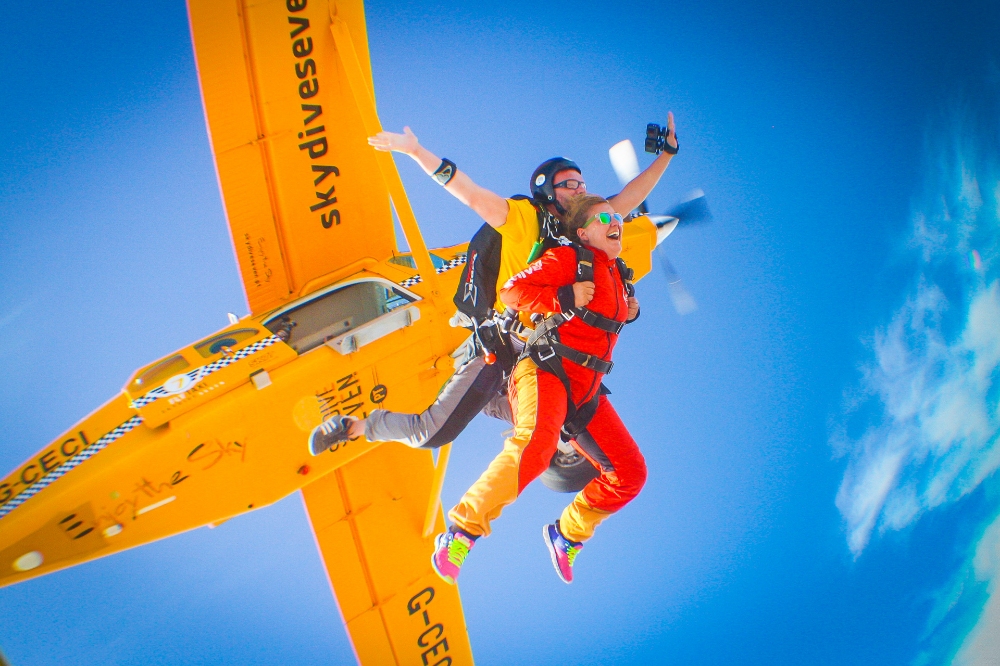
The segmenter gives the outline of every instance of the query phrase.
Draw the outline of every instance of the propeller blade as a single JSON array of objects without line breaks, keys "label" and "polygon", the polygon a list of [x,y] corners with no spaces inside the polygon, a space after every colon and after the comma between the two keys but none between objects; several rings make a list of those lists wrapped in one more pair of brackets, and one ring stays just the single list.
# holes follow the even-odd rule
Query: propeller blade
[{"label": "propeller blade", "polygon": [[636,152],[633,145],[630,140],[626,139],[616,144],[609,149],[609,156],[614,170],[620,182],[623,187],[640,174],[640,171]]},{"label": "propeller blade", "polygon": [[[695,189],[676,206],[664,215],[648,216],[657,227],[657,247],[681,223],[686,225],[709,222],[712,218],[704,192],[700,189]],[[668,292],[675,310],[682,316],[694,312],[697,308],[697,302],[683,284],[680,276],[664,252],[659,251],[659,260],[668,282]]]},{"label": "propeller blade", "polygon": [[[626,139],[616,144],[609,149],[609,156],[614,170],[622,187],[626,185],[639,175],[640,171],[636,152],[630,140]],[[645,200],[637,208],[640,214],[647,215],[649,211]]]},{"label": "propeller blade", "polygon": [[712,222],[712,216],[704,193],[701,189],[697,189],[688,194],[688,198],[677,205],[666,213],[667,216],[678,218],[685,225]]},{"label": "propeller blade", "polygon": [[680,276],[663,251],[658,253],[661,265],[666,275],[668,282],[668,292],[675,310],[682,316],[692,313],[697,309],[697,304],[693,297],[683,285]]}]

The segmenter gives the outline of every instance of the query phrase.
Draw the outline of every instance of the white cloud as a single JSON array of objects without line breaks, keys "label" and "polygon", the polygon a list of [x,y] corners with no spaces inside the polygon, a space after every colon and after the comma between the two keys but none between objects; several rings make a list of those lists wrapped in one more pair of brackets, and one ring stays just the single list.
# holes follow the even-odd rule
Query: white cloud
[{"label": "white cloud", "polygon": [[836,502],[847,524],[850,549],[857,555],[864,549],[875,526],[896,530],[913,522],[922,512],[967,494],[1000,465],[996,443],[1000,421],[994,387],[1000,367],[1000,283],[995,281],[977,290],[968,307],[963,330],[951,343],[947,341],[941,325],[949,305],[939,288],[922,282],[886,328],[876,333],[874,345],[875,362],[863,370],[864,388],[879,402],[883,418],[850,447],[851,456]]},{"label": "white cloud", "polygon": [[869,424],[860,436],[848,438],[842,433],[830,440],[836,451],[847,456],[847,467],[835,502],[846,524],[848,546],[858,557],[876,532],[906,528],[926,512],[968,494],[1000,466],[1000,276],[995,269],[1000,248],[1000,186],[997,154],[984,157],[975,141],[976,133],[956,121],[950,145],[930,150],[936,161],[928,166],[929,178],[921,200],[915,207],[908,247],[914,251],[917,268],[910,291],[886,325],[873,332],[868,343],[873,354],[861,369],[861,383],[853,392],[861,396],[845,407],[845,419],[867,417]]},{"label": "white cloud", "polygon": [[[977,131],[972,114],[958,114],[949,139],[939,137],[940,146],[931,146],[926,189],[914,209],[908,246],[917,266],[910,289],[887,323],[869,336],[870,357],[862,367],[860,384],[849,391],[844,417],[830,443],[848,461],[835,502],[845,522],[848,547],[858,558],[876,533],[906,528],[927,512],[961,499],[983,484],[1000,485],[1000,367],[1000,163],[998,147],[978,138],[995,135]],[[955,546],[968,548],[969,557],[940,595],[928,622],[927,648],[916,663],[951,662],[965,666],[1000,665],[1000,512],[985,521],[978,539]],[[868,424],[857,437],[848,437],[846,423],[863,419]]]},{"label": "white cloud", "polygon": [[997,666],[1000,662],[1000,595],[996,594],[1000,579],[1000,516],[987,529],[977,545],[973,561],[973,568],[976,580],[988,582],[988,598],[973,629],[967,634],[952,663],[961,666]]}]

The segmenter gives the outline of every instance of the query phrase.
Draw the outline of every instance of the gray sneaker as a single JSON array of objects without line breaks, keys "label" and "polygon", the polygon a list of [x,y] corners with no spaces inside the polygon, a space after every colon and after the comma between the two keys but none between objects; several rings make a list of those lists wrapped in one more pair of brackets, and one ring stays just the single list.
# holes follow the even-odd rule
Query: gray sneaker
[{"label": "gray sneaker", "polygon": [[354,420],[346,416],[334,416],[313,429],[309,442],[309,448],[312,455],[316,456],[328,450],[342,442],[348,442],[350,426]]}]

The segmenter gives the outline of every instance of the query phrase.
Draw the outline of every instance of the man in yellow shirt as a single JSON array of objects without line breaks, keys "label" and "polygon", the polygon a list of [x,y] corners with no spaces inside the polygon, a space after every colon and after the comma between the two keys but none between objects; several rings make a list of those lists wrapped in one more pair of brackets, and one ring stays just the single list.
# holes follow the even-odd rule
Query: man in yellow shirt
[{"label": "man in yellow shirt", "polygon": [[[369,142],[376,150],[401,152],[413,158],[427,174],[439,180],[447,191],[474,210],[487,224],[498,231],[503,238],[498,287],[527,266],[529,253],[541,234],[538,219],[538,206],[543,206],[545,212],[558,220],[564,211],[566,202],[574,195],[586,192],[586,184],[578,167],[569,160],[558,158],[546,161],[532,174],[531,187],[533,199],[506,199],[478,185],[450,161],[441,159],[422,146],[409,127],[404,127],[404,134],[384,132],[369,138]],[[620,193],[607,199],[615,210],[624,216],[629,214],[646,199],[665,171],[676,151],[677,145],[674,120],[671,112],[668,116],[668,149],[659,155],[650,166],[624,187]],[[497,311],[502,312],[504,307],[498,300]],[[546,180],[538,182],[540,176]]]},{"label": "man in yellow shirt", "polygon": [[[586,185],[578,166],[566,158],[553,158],[540,165],[532,175],[530,183],[532,198],[504,198],[478,185],[452,162],[438,157],[422,146],[408,126],[403,133],[382,132],[369,138],[369,144],[379,151],[395,151],[408,155],[451,194],[474,210],[501,238],[498,274],[495,287],[496,301],[493,307],[498,314],[505,309],[498,297],[499,291],[509,278],[525,269],[536,242],[547,238],[554,245],[562,234],[560,219],[570,198],[586,192]],[[510,407],[502,390],[504,377],[501,363],[488,363],[476,347],[475,335],[470,337],[465,361],[446,384],[433,405],[419,415],[376,410],[363,420],[348,416],[334,416],[313,430],[309,443],[311,454],[318,455],[339,442],[363,436],[370,441],[398,441],[415,448],[435,448],[453,441],[479,411],[512,423]],[[627,215],[644,201],[665,171],[677,149],[674,120],[671,112],[668,116],[667,149],[645,170],[607,201],[622,215]]]}]

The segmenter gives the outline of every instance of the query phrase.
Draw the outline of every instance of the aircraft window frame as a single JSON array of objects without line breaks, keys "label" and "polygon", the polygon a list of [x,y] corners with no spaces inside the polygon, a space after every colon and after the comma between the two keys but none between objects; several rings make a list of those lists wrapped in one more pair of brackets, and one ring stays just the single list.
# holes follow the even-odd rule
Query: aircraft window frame
[{"label": "aircraft window frame", "polygon": [[[200,355],[205,358],[210,358],[216,355],[224,352],[226,347],[233,351],[244,346],[260,333],[259,329],[244,327],[242,328],[228,330],[212,336],[193,345],[193,349]],[[234,339],[233,344],[212,351],[212,348],[228,339]]]},{"label": "aircraft window frame", "polygon": [[[326,287],[310,295],[282,307],[271,314],[261,322],[266,329],[281,337],[281,321],[283,317],[318,300],[324,299],[334,293],[359,284],[374,283],[390,292],[397,294],[398,302],[390,307],[382,314],[326,336],[318,342],[312,341],[305,350],[297,348],[294,341],[294,332],[291,344],[286,337],[282,340],[294,348],[297,354],[301,355],[334,341],[350,337],[351,333],[366,327],[371,327],[372,323],[382,321],[393,316],[396,312],[425,299],[392,281],[377,275],[370,276],[358,277]],[[419,312],[407,321],[419,319]],[[392,302],[397,299],[388,299],[387,304]]]},{"label": "aircraft window frame", "polygon": [[[416,262],[411,253],[407,252],[394,255],[387,260],[388,263],[403,266],[417,271]],[[433,267],[438,270],[444,267],[448,264],[447,260],[431,252],[429,252]]]},{"label": "aircraft window frame", "polygon": [[155,363],[144,369],[128,384],[129,394],[136,395],[142,394],[163,384],[168,379],[186,371],[194,365],[180,352]]}]

